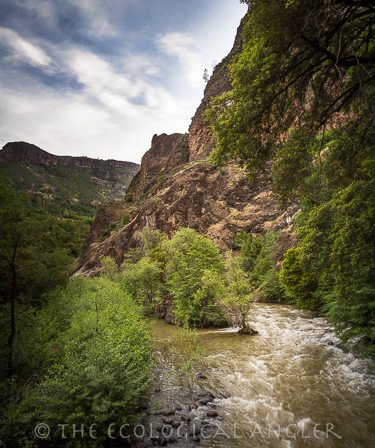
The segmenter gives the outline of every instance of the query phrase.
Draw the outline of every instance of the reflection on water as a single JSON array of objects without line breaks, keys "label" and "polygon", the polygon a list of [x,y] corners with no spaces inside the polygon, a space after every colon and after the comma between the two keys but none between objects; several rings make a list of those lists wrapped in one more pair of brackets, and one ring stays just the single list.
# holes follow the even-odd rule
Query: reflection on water
[{"label": "reflection on water", "polygon": [[[260,335],[252,336],[240,335],[233,329],[215,329],[199,330],[200,340],[208,352],[208,377],[207,387],[215,393],[218,413],[225,418],[218,422],[221,426],[216,437],[201,438],[201,445],[205,447],[269,447],[273,448],[300,447],[326,447],[371,448],[375,446],[375,365],[373,361],[346,353],[336,346],[327,344],[339,342],[331,333],[326,333],[327,321],[313,313],[284,305],[258,304],[254,306],[251,322]],[[154,329],[158,337],[167,337],[176,329],[163,320],[155,320]]]}]

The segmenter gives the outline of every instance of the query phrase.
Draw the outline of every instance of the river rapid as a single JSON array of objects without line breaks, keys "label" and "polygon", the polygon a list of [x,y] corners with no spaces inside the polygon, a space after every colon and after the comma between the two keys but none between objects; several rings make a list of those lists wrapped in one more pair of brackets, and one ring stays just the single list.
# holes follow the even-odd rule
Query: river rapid
[{"label": "river rapid", "polygon": [[[293,448],[306,447],[355,448],[375,448],[375,362],[339,348],[337,338],[327,330],[328,322],[314,313],[291,306],[267,304],[256,304],[253,308],[250,322],[260,334],[254,336],[240,335],[234,328],[198,330],[200,342],[207,350],[207,380],[199,380],[199,386],[211,391],[215,396],[214,404],[220,417],[216,420],[217,430],[210,432],[205,439],[203,431],[200,437],[200,446],[242,448],[250,447]],[[154,329],[157,337],[167,337],[177,329],[163,320],[155,320]],[[193,411],[198,418],[204,418],[208,409],[203,406]]]}]

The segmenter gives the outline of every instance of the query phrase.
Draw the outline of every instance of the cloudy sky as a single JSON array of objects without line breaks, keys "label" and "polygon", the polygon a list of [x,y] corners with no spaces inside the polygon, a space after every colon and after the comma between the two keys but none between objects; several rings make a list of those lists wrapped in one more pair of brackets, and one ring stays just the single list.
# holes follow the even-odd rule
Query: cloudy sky
[{"label": "cloudy sky", "polygon": [[24,141],[35,144],[49,152],[60,155],[85,155],[89,157],[109,158],[139,162],[145,151],[149,149],[153,134],[187,132],[191,119],[203,96],[204,84],[202,77],[205,67],[210,71],[214,62],[219,62],[231,50],[238,25],[247,8],[237,0],[0,0],[0,148],[9,141]]}]

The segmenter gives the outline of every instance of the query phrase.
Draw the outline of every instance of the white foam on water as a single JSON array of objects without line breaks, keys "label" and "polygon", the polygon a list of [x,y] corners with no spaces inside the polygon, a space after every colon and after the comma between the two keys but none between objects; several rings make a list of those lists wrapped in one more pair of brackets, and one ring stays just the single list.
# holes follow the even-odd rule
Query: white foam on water
[{"label": "white foam on water", "polygon": [[[291,424],[296,425],[296,440],[284,436],[270,440],[257,439],[255,445],[253,440],[232,441],[224,446],[240,448],[249,447],[294,447],[323,447],[374,448],[375,426],[367,423],[375,420],[375,362],[346,352],[335,345],[327,345],[327,343],[337,344],[339,340],[329,329],[329,322],[313,313],[285,306],[265,305],[255,305],[250,321],[251,326],[259,332],[257,336],[231,335],[231,340],[216,340],[207,359],[215,368],[212,372],[213,387],[229,393],[229,398],[215,400],[220,414],[225,416],[227,426],[235,423],[245,431],[251,425],[286,427]],[[318,436],[325,434],[322,429],[328,423],[333,424],[345,441],[332,436],[322,439],[313,437],[315,425],[321,425],[315,431]],[[217,330],[215,337],[224,338],[226,334],[237,332],[232,329]],[[360,432],[356,428],[356,422],[363,422]],[[206,441],[205,446],[219,446]],[[224,345],[226,350],[220,350]]]}]

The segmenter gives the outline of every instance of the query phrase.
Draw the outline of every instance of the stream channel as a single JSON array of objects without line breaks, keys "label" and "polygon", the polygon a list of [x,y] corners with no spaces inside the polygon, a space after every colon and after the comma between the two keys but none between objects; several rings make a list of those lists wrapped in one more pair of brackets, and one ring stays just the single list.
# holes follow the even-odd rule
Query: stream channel
[{"label": "stream channel", "polygon": [[[260,333],[254,336],[240,335],[235,328],[198,330],[200,343],[205,347],[207,354],[207,368],[204,372],[208,379],[197,380],[196,391],[209,391],[216,397],[209,406],[198,405],[190,411],[191,419],[204,421],[208,411],[214,408],[218,415],[216,419],[209,419],[209,423],[218,425],[217,429],[201,433],[197,444],[189,446],[245,448],[249,447],[294,448],[300,447],[365,448],[375,448],[375,362],[369,358],[365,358],[338,347],[338,340],[332,333],[327,332],[328,322],[315,313],[287,305],[255,304],[252,311],[251,325]],[[153,328],[158,338],[168,337],[177,329],[163,320],[155,319]],[[167,390],[174,395],[173,402],[184,406],[178,398],[178,383]],[[162,400],[163,393],[153,393],[151,400]]]}]

